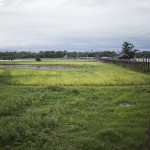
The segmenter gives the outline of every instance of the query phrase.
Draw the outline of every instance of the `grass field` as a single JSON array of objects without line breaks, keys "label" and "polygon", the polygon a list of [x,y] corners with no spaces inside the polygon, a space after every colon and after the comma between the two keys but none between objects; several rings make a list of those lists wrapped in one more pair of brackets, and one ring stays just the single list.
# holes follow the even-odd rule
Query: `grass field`
[{"label": "grass field", "polygon": [[[149,85],[150,83],[150,74],[147,74],[141,73],[124,68],[117,66],[113,64],[108,64],[93,62],[82,62],[68,61],[70,62],[64,61],[53,61],[49,62],[45,61],[47,62],[20,62],[21,65],[22,64],[26,64],[47,65],[57,65],[72,66],[76,66],[81,68],[75,69],[52,69],[48,70],[32,69],[4,68],[0,68],[0,73],[2,77],[0,78],[0,82],[5,85],[5,84],[14,85],[56,85],[69,86],[76,85],[89,86],[94,85],[92,86],[99,85]],[[16,64],[20,63],[18,62],[11,62]]]},{"label": "grass field", "polygon": [[[51,61],[44,61],[39,63],[35,62],[10,62],[8,63],[23,64],[54,65],[77,66],[81,68],[75,69],[57,69],[47,70],[31,69],[9,68],[0,68],[0,146],[0,150],[71,150],[148,150],[148,136],[144,132],[148,125],[148,120],[150,112],[150,73],[145,73],[137,72],[124,68],[110,64],[106,64],[94,62],[78,61],[71,61],[61,60],[59,61],[53,60]],[[130,103],[134,106],[119,106],[120,103]],[[5,62],[0,62],[1,64]]]}]

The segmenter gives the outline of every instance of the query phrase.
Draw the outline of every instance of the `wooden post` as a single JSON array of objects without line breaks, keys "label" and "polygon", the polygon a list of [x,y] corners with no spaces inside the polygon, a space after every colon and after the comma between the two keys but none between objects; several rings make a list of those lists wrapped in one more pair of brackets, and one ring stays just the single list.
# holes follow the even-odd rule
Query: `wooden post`
[{"label": "wooden post", "polygon": [[143,57],[143,70],[145,70],[145,59]]},{"label": "wooden post", "polygon": [[145,134],[148,134],[149,138],[149,149],[147,150],[150,150],[150,116],[149,119],[149,126],[147,130],[145,130]]},{"label": "wooden post", "polygon": [[147,69],[147,57],[146,59],[146,71]]},{"label": "wooden post", "polygon": [[137,69],[140,69],[138,61],[138,59],[135,61],[137,61],[136,64]]},{"label": "wooden post", "polygon": [[149,71],[149,58],[147,58],[147,68]]},{"label": "wooden post", "polygon": [[150,58],[148,58],[148,71],[150,68],[150,61],[149,63]]},{"label": "wooden post", "polygon": [[146,70],[148,70],[148,58],[146,58]]}]

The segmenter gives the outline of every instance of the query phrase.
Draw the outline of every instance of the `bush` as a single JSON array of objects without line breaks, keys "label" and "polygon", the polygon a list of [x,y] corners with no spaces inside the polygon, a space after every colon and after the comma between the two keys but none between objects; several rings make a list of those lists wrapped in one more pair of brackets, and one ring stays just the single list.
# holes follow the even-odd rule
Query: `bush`
[{"label": "bush", "polygon": [[39,62],[40,61],[41,61],[40,57],[37,57],[35,60]]}]

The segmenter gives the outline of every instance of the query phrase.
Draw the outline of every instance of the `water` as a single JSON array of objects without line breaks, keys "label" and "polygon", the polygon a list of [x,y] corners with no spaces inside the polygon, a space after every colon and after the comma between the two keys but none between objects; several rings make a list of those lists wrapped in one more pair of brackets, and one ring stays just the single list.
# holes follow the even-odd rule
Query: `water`
[{"label": "water", "polygon": [[[15,61],[36,61],[33,59],[18,59],[16,60],[12,60]],[[11,61],[9,60],[0,60],[1,61]]]},{"label": "water", "polygon": [[82,67],[73,66],[69,66],[55,65],[0,65],[0,67],[11,68],[18,68],[33,69],[78,69]]}]

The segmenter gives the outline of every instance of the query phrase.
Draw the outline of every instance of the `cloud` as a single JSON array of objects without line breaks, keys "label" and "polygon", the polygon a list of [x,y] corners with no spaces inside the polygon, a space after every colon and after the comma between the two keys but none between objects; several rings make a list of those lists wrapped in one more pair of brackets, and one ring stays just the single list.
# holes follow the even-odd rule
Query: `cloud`
[{"label": "cloud", "polygon": [[150,45],[148,41],[150,40],[150,0],[121,0],[123,1],[117,0],[59,0],[25,0],[0,0],[0,48],[17,48],[28,49],[33,48],[44,49],[44,48],[60,50],[67,49],[71,50],[75,49],[80,50],[88,50],[93,49],[97,50],[110,48],[115,49],[122,46],[121,45],[123,41],[127,41],[134,42],[135,46],[137,44],[139,48],[149,49]]}]

